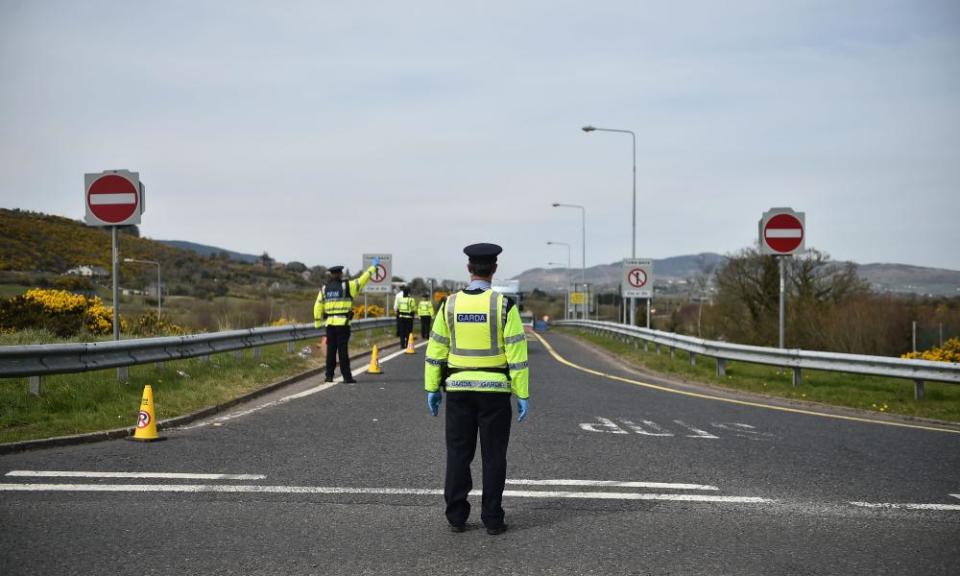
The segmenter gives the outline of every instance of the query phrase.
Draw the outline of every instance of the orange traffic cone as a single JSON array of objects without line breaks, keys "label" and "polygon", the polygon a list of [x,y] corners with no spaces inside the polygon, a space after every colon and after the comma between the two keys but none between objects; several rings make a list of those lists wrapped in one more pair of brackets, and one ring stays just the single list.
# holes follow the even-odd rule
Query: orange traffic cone
[{"label": "orange traffic cone", "polygon": [[374,343],[372,351],[369,367],[367,373],[370,374],[383,374],[379,361],[379,355],[378,348]]},{"label": "orange traffic cone", "polygon": [[404,354],[415,354],[414,343],[414,334],[411,332],[409,335],[408,340],[407,347]]},{"label": "orange traffic cone", "polygon": [[147,384],[144,389],[134,435],[131,439],[144,442],[163,440],[158,434],[152,387]]}]

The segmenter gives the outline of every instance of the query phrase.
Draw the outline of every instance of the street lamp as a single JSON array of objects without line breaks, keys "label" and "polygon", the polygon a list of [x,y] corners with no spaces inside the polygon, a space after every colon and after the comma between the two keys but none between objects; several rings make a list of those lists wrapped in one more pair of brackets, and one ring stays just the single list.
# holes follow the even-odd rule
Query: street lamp
[{"label": "street lamp", "polygon": [[[582,222],[582,252],[581,275],[581,282],[586,288],[585,275],[585,207],[581,205],[569,204],[555,202],[551,205],[554,207],[560,207],[575,208],[581,210]],[[586,306],[584,310],[583,318],[587,320],[588,310]]]},{"label": "street lamp", "polygon": [[144,260],[129,258],[124,258],[124,262],[131,263],[137,263],[155,265],[157,266],[157,310],[158,320],[160,320],[162,308],[161,301],[162,297],[161,278],[161,270],[159,261],[148,260]]},{"label": "street lamp", "polygon": [[[568,275],[571,267],[571,244],[563,242],[548,241],[546,245],[561,245],[567,247],[567,260],[566,267],[567,273]],[[569,277],[567,278],[568,286],[565,292],[565,307],[564,316],[569,318],[569,305],[566,301],[569,296]]]},{"label": "street lamp", "polygon": [[[595,131],[622,133],[630,134],[632,138],[633,166],[633,181],[632,204],[632,229],[631,258],[636,258],[636,136],[634,132],[630,130],[601,128],[588,125],[581,128],[586,134]],[[630,316],[630,321],[631,325],[635,325],[635,312],[636,314],[634,299],[631,297]],[[649,312],[647,326],[649,329]],[[649,311],[649,301],[647,305]]]}]

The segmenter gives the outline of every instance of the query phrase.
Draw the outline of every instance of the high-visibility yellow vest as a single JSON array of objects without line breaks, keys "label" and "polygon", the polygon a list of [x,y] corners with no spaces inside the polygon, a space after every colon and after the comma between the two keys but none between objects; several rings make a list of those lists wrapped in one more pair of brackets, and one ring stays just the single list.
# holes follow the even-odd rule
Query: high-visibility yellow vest
[{"label": "high-visibility yellow vest", "polygon": [[431,317],[434,313],[432,302],[428,299],[424,299],[419,301],[417,311],[418,316],[422,317]]},{"label": "high-visibility yellow vest", "polygon": [[318,329],[325,324],[329,326],[344,326],[349,325],[352,318],[353,301],[369,280],[375,268],[371,266],[356,279],[337,282],[330,282],[320,290],[314,305],[314,324]]},{"label": "high-visibility yellow vest", "polygon": [[425,358],[425,389],[432,392],[438,390],[444,373],[449,374],[446,379],[446,391],[514,392],[520,398],[528,398],[528,365],[526,335],[516,307],[508,308],[503,295],[488,289],[478,294],[459,292],[448,297],[435,318]]},{"label": "high-visibility yellow vest", "polygon": [[411,297],[402,296],[397,299],[397,311],[401,316],[408,317],[413,317],[415,310],[415,300]]}]

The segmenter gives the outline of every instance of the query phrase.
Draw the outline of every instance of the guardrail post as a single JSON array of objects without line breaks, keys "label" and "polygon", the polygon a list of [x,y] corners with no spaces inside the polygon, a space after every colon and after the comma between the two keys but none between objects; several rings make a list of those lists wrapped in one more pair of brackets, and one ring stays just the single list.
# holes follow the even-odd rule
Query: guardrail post
[{"label": "guardrail post", "polygon": [[199,360],[203,363],[209,363],[210,359],[210,356],[205,354],[206,355],[203,355],[199,356]]},{"label": "guardrail post", "polygon": [[675,358],[675,349],[672,345],[670,348],[670,355],[671,359]]},{"label": "guardrail post", "polygon": [[696,353],[692,352],[689,352],[689,362],[691,366],[695,366],[696,364]]},{"label": "guardrail post", "polygon": [[722,377],[726,376],[726,359],[717,357],[716,360],[716,373],[718,377]]},{"label": "guardrail post", "polygon": [[254,359],[258,361],[261,360],[262,354],[262,349],[259,347],[255,347],[253,350],[253,355]]},{"label": "guardrail post", "polygon": [[32,395],[39,396],[41,395],[42,381],[42,376],[29,376],[29,390]]},{"label": "guardrail post", "polygon": [[119,382],[124,383],[128,382],[129,378],[129,374],[128,367],[125,366],[117,368],[117,377]]},{"label": "guardrail post", "polygon": [[155,368],[161,370],[165,368],[165,362],[163,361],[159,361],[155,363]]},{"label": "guardrail post", "polygon": [[288,341],[286,347],[287,353],[293,353],[295,350],[295,342],[293,341]]},{"label": "guardrail post", "polygon": [[655,343],[655,351],[657,355],[660,355],[661,353],[660,345],[659,343]]},{"label": "guardrail post", "polygon": [[922,400],[924,396],[924,381],[918,379],[914,381],[915,393],[915,400]]},{"label": "guardrail post", "polygon": [[643,344],[643,348],[645,353],[649,352],[649,342],[645,340],[644,340]]},{"label": "guardrail post", "polygon": [[802,384],[802,375],[800,367],[794,367],[792,371],[792,384],[795,388]]},{"label": "guardrail post", "polygon": [[243,349],[238,349],[234,351],[234,357],[239,360],[243,359],[242,358],[243,353]]},{"label": "guardrail post", "polygon": [[633,348],[635,351],[638,350],[638,342],[634,337],[633,342]]}]

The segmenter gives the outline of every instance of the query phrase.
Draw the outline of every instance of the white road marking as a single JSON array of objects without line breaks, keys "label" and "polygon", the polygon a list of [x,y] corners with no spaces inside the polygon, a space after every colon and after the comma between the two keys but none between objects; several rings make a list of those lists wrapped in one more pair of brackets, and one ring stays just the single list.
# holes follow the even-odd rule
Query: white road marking
[{"label": "white road marking", "polygon": [[881,503],[859,502],[849,502],[855,506],[869,508],[895,509],[918,510],[956,511],[960,511],[960,505],[946,504],[927,504],[905,503]]},{"label": "white road marking", "polygon": [[693,434],[688,435],[685,437],[692,438],[719,439],[719,437],[708,432],[702,429],[697,428],[686,423],[680,420],[674,420],[673,422],[679,425],[684,427],[693,432]]},{"label": "white road marking", "polygon": [[675,434],[666,431],[653,421],[644,419],[640,421],[647,427],[645,428],[640,426],[629,420],[621,419],[622,422],[635,433],[640,435],[662,437],[671,437]]},{"label": "white road marking", "polygon": [[[247,493],[357,495],[401,495],[438,496],[444,494],[442,489],[381,488],[302,486],[233,485],[141,484],[137,485],[115,484],[0,484],[0,492],[130,492],[139,493],[162,492],[197,493]],[[765,498],[690,494],[672,494],[604,492],[540,491],[504,490],[503,497],[620,500],[639,500],[753,504],[775,503],[777,501]],[[481,490],[473,490],[470,496],[481,496]]]},{"label": "white road marking", "polygon": [[14,470],[7,473],[6,476],[19,477],[64,477],[87,478],[145,478],[168,479],[213,480],[261,480],[267,477],[261,474],[220,474],[198,473],[174,473],[152,472],[107,472],[85,471],[48,471]]},{"label": "white road marking", "polygon": [[567,479],[534,480],[530,479],[506,479],[507,485],[553,486],[582,486],[632,488],[644,488],[690,490],[699,490],[718,491],[718,487],[708,485],[633,481],[584,480]]},{"label": "white road marking", "polygon": [[580,428],[586,431],[597,432],[603,432],[617,434],[628,434],[628,432],[620,427],[611,420],[603,417],[596,417],[600,422],[599,424],[593,423],[581,423]]},{"label": "white road marking", "polygon": [[[342,383],[342,376],[336,378],[333,382],[321,384],[312,388],[260,405],[238,412],[216,417],[210,420],[186,426],[175,428],[181,430],[189,430],[204,427],[212,424],[217,425],[227,421],[245,416],[258,411],[294,400],[306,397],[328,389],[338,384]],[[405,350],[400,350],[380,359],[380,363],[384,363],[394,358],[405,354]],[[362,374],[368,371],[369,365],[354,370],[355,375]],[[415,348],[427,345],[425,341],[415,345]]]},{"label": "white road marking", "polygon": [[960,494],[950,494],[950,496],[956,498],[960,499]]}]

